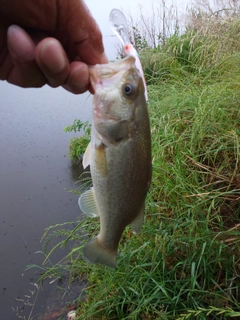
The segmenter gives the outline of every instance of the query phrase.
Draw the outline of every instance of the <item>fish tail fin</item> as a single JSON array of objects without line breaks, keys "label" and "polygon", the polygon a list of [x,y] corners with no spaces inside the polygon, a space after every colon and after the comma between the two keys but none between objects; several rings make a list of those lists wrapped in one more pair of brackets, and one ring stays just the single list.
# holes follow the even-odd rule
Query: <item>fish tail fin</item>
[{"label": "fish tail fin", "polygon": [[109,267],[113,269],[115,269],[116,266],[117,250],[110,250],[104,247],[100,242],[98,237],[95,237],[95,238],[85,245],[83,249],[83,255],[86,262],[91,263],[95,263],[104,265]]}]

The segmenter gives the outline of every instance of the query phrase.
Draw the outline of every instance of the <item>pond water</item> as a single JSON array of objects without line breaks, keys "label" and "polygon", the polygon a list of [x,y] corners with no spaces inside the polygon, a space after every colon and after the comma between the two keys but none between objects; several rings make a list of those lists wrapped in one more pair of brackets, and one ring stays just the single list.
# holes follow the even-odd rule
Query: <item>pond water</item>
[{"label": "pond water", "polygon": [[[30,308],[15,299],[27,300],[26,294],[31,296],[30,291],[36,289],[30,284],[36,282],[39,276],[34,268],[25,272],[26,265],[33,264],[42,265],[43,256],[35,253],[43,248],[40,240],[46,227],[50,225],[67,221],[74,221],[79,217],[80,213],[77,203],[78,196],[64,189],[76,189],[75,183],[79,175],[72,166],[68,156],[68,145],[71,137],[81,135],[77,133],[64,133],[63,128],[72,123],[74,119],[80,119],[84,121],[91,119],[91,98],[88,94],[80,95],[71,94],[61,88],[55,89],[47,87],[40,89],[22,89],[8,84],[0,81],[0,260],[0,301],[1,319],[17,319],[16,311],[28,319]],[[39,296],[32,315],[39,313],[44,313],[46,299],[49,293],[49,288],[44,287]],[[58,260],[63,257],[54,257]]]}]

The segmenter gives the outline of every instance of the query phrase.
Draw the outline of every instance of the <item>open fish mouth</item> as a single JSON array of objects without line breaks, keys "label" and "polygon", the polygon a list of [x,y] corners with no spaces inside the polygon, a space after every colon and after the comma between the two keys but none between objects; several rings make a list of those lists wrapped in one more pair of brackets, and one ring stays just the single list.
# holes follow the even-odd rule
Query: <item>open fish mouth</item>
[{"label": "open fish mouth", "polygon": [[92,66],[89,67],[90,78],[90,82],[95,92],[97,88],[103,86],[108,87],[108,80],[112,85],[113,81],[117,84],[122,77],[125,72],[135,65],[135,57],[131,56],[128,56],[122,60],[113,63],[103,64],[99,64]]}]

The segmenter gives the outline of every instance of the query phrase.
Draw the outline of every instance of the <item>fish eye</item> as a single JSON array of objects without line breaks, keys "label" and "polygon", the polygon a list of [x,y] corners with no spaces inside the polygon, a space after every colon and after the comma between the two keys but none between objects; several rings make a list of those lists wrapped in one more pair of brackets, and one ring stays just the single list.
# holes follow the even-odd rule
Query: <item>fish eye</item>
[{"label": "fish eye", "polygon": [[128,96],[132,94],[133,90],[133,86],[130,84],[126,84],[124,87],[124,93]]}]

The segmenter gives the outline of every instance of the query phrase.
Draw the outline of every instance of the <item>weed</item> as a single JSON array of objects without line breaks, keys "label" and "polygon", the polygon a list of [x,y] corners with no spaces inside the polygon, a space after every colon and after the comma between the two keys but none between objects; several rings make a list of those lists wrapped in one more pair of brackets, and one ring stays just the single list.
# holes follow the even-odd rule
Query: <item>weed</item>
[{"label": "weed", "polygon": [[64,132],[69,132],[73,131],[75,132],[83,130],[83,135],[79,137],[75,138],[70,139],[69,150],[69,155],[70,159],[74,162],[78,162],[81,157],[85,151],[90,141],[91,129],[91,125],[88,121],[84,122],[78,119],[75,119],[72,125],[70,125],[64,128]]}]

